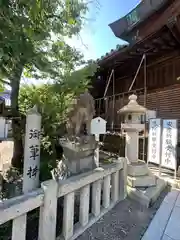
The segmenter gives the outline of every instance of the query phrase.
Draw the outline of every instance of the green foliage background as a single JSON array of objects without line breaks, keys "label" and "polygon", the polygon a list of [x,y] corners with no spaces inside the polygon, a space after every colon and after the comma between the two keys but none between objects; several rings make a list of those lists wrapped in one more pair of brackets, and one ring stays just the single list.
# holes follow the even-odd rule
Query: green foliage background
[{"label": "green foliage background", "polygon": [[55,82],[51,84],[31,85],[24,85],[20,88],[19,101],[19,108],[21,112],[26,115],[27,111],[35,105],[37,105],[38,109],[42,116],[42,137],[41,144],[42,148],[41,153],[41,171],[44,175],[40,178],[44,180],[50,177],[50,172],[56,165],[56,153],[55,148],[56,140],[59,135],[63,134],[64,124],[67,118],[67,114],[70,108],[73,99],[88,88],[90,87],[90,77],[94,75],[94,73],[97,69],[97,65],[94,63],[90,63],[86,65],[86,66],[79,70],[71,73],[65,73],[60,80]]}]

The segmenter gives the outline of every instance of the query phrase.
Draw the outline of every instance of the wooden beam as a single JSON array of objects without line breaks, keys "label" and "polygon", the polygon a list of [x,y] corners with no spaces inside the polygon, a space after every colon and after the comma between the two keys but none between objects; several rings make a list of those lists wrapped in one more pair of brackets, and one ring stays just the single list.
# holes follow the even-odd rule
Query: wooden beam
[{"label": "wooden beam", "polygon": [[177,18],[173,16],[174,17],[169,18],[168,21],[167,26],[175,40],[180,44],[180,29],[178,29],[177,24]]},{"label": "wooden beam", "polygon": [[165,45],[163,45],[162,44],[161,49],[166,50],[173,50],[173,47]]},{"label": "wooden beam", "polygon": [[156,38],[151,41],[156,44],[161,45],[163,44],[163,40],[160,38]]},{"label": "wooden beam", "polygon": [[174,47],[177,46],[177,42],[172,35],[172,34],[169,30],[169,28],[167,28],[167,32],[162,35],[162,37],[163,41],[167,44],[166,45]]},{"label": "wooden beam", "polygon": [[178,16],[180,13],[180,2],[179,0],[175,0],[169,5],[170,6],[161,13],[157,13],[150,17],[148,21],[142,25],[143,26],[139,28],[139,36],[143,39],[158,31],[165,26],[166,23],[168,18],[169,18],[172,16]]}]

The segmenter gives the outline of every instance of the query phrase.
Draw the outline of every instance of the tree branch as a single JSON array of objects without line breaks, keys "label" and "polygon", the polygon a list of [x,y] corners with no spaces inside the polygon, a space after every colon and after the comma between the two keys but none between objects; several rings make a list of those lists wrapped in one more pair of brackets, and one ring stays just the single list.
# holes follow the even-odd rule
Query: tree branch
[{"label": "tree branch", "polygon": [[7,80],[0,79],[0,83],[1,82],[4,84],[10,85],[10,82],[6,81]]}]

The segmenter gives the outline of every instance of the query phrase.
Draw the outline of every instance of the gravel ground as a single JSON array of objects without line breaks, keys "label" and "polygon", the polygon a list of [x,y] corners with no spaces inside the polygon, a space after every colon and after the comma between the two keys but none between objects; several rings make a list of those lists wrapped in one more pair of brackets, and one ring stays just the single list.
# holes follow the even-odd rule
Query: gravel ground
[{"label": "gravel ground", "polygon": [[168,191],[168,189],[162,193],[160,197],[152,207],[148,209],[141,206],[137,203],[133,201],[128,198],[122,202],[118,204],[109,212],[102,217],[98,222],[93,225],[82,234],[77,240],[140,240],[143,234],[147,228],[151,220],[159,207],[161,203]]}]

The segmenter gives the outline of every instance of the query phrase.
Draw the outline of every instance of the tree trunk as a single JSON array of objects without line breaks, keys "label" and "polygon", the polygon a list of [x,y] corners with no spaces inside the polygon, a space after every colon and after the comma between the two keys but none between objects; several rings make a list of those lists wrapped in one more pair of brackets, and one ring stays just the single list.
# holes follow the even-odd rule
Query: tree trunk
[{"label": "tree trunk", "polygon": [[14,143],[14,149],[13,153],[12,162],[11,162],[13,167],[20,168],[22,167],[23,149],[21,131],[21,121],[19,112],[18,101],[19,93],[20,81],[23,69],[23,65],[20,63],[18,63],[14,69],[13,72],[11,79],[11,86],[12,90],[11,95],[11,99],[12,117],[12,131]]}]

